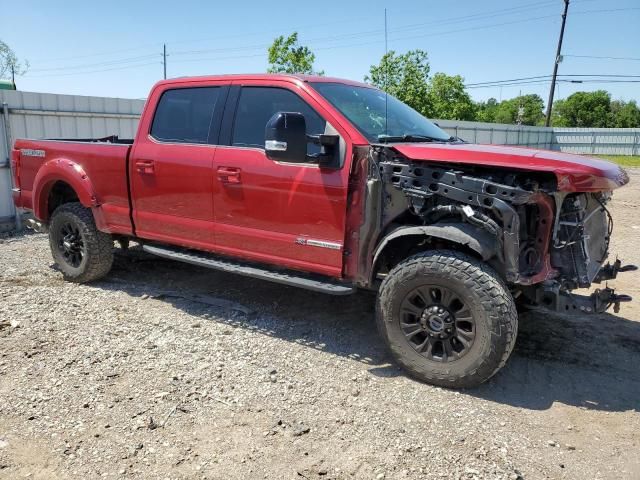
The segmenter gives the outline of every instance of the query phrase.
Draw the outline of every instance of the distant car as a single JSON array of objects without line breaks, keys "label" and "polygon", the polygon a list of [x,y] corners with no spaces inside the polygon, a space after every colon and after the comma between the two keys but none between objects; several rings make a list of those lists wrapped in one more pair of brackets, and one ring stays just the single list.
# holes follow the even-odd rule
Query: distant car
[{"label": "distant car", "polygon": [[34,212],[36,228],[48,229],[53,257],[67,280],[86,283],[107,275],[112,265],[114,239],[126,246],[129,238],[141,242],[145,251],[168,258],[337,295],[350,294],[359,288],[378,291],[377,324],[395,359],[413,376],[433,384],[451,387],[472,387],[488,379],[506,363],[517,336],[516,303],[579,314],[601,312],[630,298],[605,288],[587,297],[570,293],[636,267],[605,263],[611,234],[611,220],[606,206],[613,190],[629,182],[626,173],[614,164],[597,159],[534,149],[469,144],[453,137],[398,100],[366,84],[326,77],[264,74],[198,77],[162,81],[153,87],[143,113],[135,141],[113,138],[82,140],[16,140],[12,155],[16,205]]}]

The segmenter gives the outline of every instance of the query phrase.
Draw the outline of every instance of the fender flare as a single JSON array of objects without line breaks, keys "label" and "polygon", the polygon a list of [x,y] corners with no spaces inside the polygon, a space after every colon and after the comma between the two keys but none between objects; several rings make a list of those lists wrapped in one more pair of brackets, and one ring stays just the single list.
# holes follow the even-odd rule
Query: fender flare
[{"label": "fender flare", "polygon": [[67,183],[76,193],[81,204],[87,208],[91,208],[99,206],[94,186],[81,165],[70,160],[57,158],[47,161],[39,168],[34,180],[33,196],[32,194],[34,216],[42,221],[48,221],[48,197],[53,186],[58,180]]},{"label": "fender flare", "polygon": [[467,223],[457,222],[442,222],[436,224],[424,226],[402,227],[394,230],[382,239],[375,251],[373,258],[371,274],[373,279],[374,272],[376,271],[378,261],[381,255],[388,245],[394,240],[403,237],[407,237],[411,236],[436,238],[449,241],[468,248],[480,255],[484,262],[495,256],[497,252],[498,243],[496,237],[489,232],[473,225]]}]

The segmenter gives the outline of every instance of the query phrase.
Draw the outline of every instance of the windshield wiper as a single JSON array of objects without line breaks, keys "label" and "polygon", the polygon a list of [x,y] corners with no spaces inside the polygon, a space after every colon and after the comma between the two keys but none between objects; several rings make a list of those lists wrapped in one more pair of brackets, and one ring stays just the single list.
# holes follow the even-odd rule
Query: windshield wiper
[{"label": "windshield wiper", "polygon": [[403,142],[440,142],[451,141],[452,136],[450,139],[443,139],[424,135],[416,134],[392,135],[378,135],[378,141],[382,143]]}]

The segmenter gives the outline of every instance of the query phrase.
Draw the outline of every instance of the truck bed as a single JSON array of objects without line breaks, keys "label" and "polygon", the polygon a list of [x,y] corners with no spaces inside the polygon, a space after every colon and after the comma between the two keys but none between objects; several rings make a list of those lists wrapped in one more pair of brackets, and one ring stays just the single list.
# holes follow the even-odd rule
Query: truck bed
[{"label": "truck bed", "polygon": [[[86,139],[74,140],[60,139],[32,140],[18,139],[15,143],[13,155],[16,190],[13,195],[17,206],[27,210],[32,210],[37,219],[47,221],[55,206],[55,193],[65,190],[59,178],[54,178],[53,171],[59,172],[61,168],[70,172],[66,182],[81,196],[80,200],[90,204],[93,210],[96,221],[102,231],[120,234],[131,234],[133,230],[131,221],[127,177],[128,158],[133,140],[106,137],[102,139]],[[33,198],[41,198],[39,202],[34,203]]]}]

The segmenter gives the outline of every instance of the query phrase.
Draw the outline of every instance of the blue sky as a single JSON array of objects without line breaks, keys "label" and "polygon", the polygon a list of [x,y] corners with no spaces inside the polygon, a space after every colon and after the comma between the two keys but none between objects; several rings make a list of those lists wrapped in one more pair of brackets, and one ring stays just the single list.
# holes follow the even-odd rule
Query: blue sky
[{"label": "blue sky", "polygon": [[[191,75],[266,71],[266,49],[276,35],[298,31],[302,42],[316,52],[316,67],[328,75],[362,80],[370,65],[378,62],[384,51],[384,8],[388,10],[389,49],[401,52],[418,48],[428,51],[432,73],[460,74],[470,83],[545,75],[551,74],[563,5],[562,0],[530,0],[388,1],[366,0],[310,2],[273,1],[202,2],[190,1],[111,1],[107,2],[0,0],[0,9],[3,19],[0,38],[11,46],[19,56],[30,61],[31,69],[25,77],[16,79],[21,90],[70,94],[143,98],[155,81],[162,78],[161,52],[163,43],[167,44],[169,77]],[[563,50],[565,56],[559,74],[609,74],[640,75],[640,2],[636,0],[571,0]],[[615,98],[640,100],[640,83],[580,84],[560,83],[556,98],[562,98],[577,90],[608,89]],[[549,86],[548,82],[540,84],[469,89],[474,99],[507,98],[523,93],[538,93],[546,100]],[[626,60],[572,57],[568,55],[637,58]]]}]

